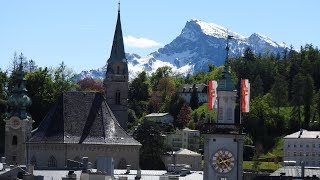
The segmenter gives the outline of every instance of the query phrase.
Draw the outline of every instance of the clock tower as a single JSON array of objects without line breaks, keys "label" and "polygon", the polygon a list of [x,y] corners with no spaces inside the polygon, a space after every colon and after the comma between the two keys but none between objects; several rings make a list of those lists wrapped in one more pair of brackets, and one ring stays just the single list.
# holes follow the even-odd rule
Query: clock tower
[{"label": "clock tower", "polygon": [[204,140],[204,180],[242,180],[243,168],[242,169],[243,159],[243,153],[244,135],[242,132],[241,124],[234,121],[237,92],[235,88],[231,73],[229,69],[228,56],[229,47],[228,40],[232,38],[228,35],[226,50],[227,54],[223,72],[221,74],[218,81],[217,94],[218,105],[216,121],[214,124],[208,124],[208,128]]},{"label": "clock tower", "polygon": [[128,112],[128,90],[129,86],[128,81],[128,69],[127,60],[125,55],[123,39],[122,32],[120,17],[120,3],[119,7],[116,27],[113,42],[111,53],[107,63],[107,68],[106,77],[104,80],[104,85],[107,103],[121,126],[123,129],[127,130]]},{"label": "clock tower", "polygon": [[15,85],[13,91],[13,95],[9,97],[8,101],[9,109],[5,120],[5,151],[6,163],[11,165],[20,164],[26,164],[27,160],[27,148],[25,142],[29,140],[31,136],[32,128],[32,123],[34,122],[31,117],[27,110],[31,103],[31,99],[27,95],[27,91],[25,83],[22,63],[21,62],[16,75]]}]

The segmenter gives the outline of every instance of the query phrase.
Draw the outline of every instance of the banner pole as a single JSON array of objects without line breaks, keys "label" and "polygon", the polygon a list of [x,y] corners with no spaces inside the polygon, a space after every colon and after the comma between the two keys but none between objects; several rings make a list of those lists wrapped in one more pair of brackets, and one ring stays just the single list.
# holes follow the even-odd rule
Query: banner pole
[{"label": "banner pole", "polygon": [[240,95],[239,104],[239,124],[241,125],[242,122],[241,121],[242,116],[241,118],[242,112],[242,77],[240,80],[240,88],[239,92],[240,90],[239,97]]}]

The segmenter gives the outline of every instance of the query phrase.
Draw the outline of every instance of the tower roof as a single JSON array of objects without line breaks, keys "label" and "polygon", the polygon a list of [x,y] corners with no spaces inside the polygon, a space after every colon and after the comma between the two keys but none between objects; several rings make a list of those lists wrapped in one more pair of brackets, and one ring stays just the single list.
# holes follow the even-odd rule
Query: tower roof
[{"label": "tower roof", "polygon": [[124,46],[123,39],[121,24],[120,13],[120,9],[119,7],[118,13],[116,27],[113,42],[112,48],[109,60],[108,59],[108,63],[114,61],[126,61]]},{"label": "tower roof", "polygon": [[18,70],[16,73],[15,85],[13,91],[13,95],[9,97],[8,102],[9,108],[10,106],[10,111],[7,115],[7,117],[8,119],[14,116],[18,117],[21,119],[25,119],[29,117],[31,117],[30,116],[27,111],[27,108],[31,106],[31,99],[27,96],[27,92],[24,76],[22,61],[21,62]]},{"label": "tower roof", "polygon": [[227,38],[226,55],[225,63],[224,65],[224,69],[220,76],[219,80],[218,81],[218,88],[216,89],[223,91],[232,91],[236,90],[233,79],[232,80],[232,75],[230,71],[229,64],[229,45],[229,39],[232,39],[233,36],[228,35]]}]

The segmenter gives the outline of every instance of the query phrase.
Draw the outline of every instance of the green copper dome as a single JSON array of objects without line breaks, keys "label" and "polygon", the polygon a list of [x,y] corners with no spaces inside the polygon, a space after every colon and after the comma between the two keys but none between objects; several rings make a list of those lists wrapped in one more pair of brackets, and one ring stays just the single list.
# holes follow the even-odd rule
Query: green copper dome
[{"label": "green copper dome", "polygon": [[22,77],[24,76],[22,63],[20,63],[19,69],[17,72],[14,89],[13,90],[13,95],[9,97],[8,102],[9,107],[9,111],[7,115],[7,119],[9,119],[14,116],[18,117],[21,119],[25,119],[30,118],[29,114],[27,111],[28,107],[30,107],[32,103],[31,99],[27,96],[27,91],[24,78]]}]

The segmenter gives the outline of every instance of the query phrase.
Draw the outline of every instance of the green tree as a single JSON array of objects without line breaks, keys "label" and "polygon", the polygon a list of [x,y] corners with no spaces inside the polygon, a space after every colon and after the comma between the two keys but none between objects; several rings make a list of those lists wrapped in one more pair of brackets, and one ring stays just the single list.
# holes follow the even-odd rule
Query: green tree
[{"label": "green tree", "polygon": [[48,68],[41,69],[43,68],[39,68],[38,70],[31,72],[27,73],[25,77],[26,81],[27,81],[26,86],[28,90],[28,95],[31,99],[32,100],[32,104],[29,110],[32,117],[35,120],[34,127],[38,127],[38,126],[49,110],[52,106],[56,99],[58,98],[54,83],[52,76],[47,69]]},{"label": "green tree", "polygon": [[300,129],[296,126],[299,126],[302,120],[302,116],[301,107],[303,105],[304,101],[303,97],[304,95],[304,84],[305,79],[303,75],[300,73],[298,73],[294,78],[292,84],[292,97],[291,104],[293,107],[291,114],[290,122],[291,121],[293,121],[289,124],[291,124],[291,128],[295,128],[293,129],[290,130],[293,131]]},{"label": "green tree", "polygon": [[168,66],[163,66],[165,67],[161,67],[156,70],[156,72],[152,73],[150,80],[151,81],[151,85],[153,90],[157,90],[158,84],[161,78],[166,77],[170,77],[168,76],[172,75],[172,68]]},{"label": "green tree", "polygon": [[278,74],[275,79],[275,83],[272,86],[271,90],[270,90],[272,97],[273,102],[277,108],[278,110],[278,114],[280,113],[279,111],[281,106],[284,106],[288,100],[288,86],[285,77],[281,76],[283,75]]},{"label": "green tree", "polygon": [[199,106],[199,101],[197,89],[196,84],[193,85],[195,86],[193,86],[191,95],[190,100],[190,106],[192,110],[194,110],[198,108]]},{"label": "green tree", "polygon": [[163,163],[161,159],[161,154],[162,156],[165,151],[165,147],[163,138],[159,126],[154,122],[145,120],[142,124],[138,126],[136,131],[133,133],[133,137],[142,144],[142,146],[140,150],[140,167],[143,169],[157,169],[157,170],[165,168]]},{"label": "green tree", "polygon": [[307,129],[309,126],[311,114],[311,108],[313,97],[313,91],[314,87],[313,84],[313,80],[311,76],[309,75],[308,74],[305,78],[303,89],[303,93],[304,109],[304,124]]},{"label": "green tree", "polygon": [[264,92],[262,79],[261,79],[260,75],[257,75],[252,84],[252,87],[250,88],[251,92],[250,96],[252,96],[249,98],[253,98],[252,99],[258,96],[264,95],[263,94]]},{"label": "green tree", "polygon": [[146,73],[147,72],[143,71],[129,84],[129,91],[128,95],[129,97],[129,101],[137,100],[138,101],[147,101],[149,96],[149,85]]}]

